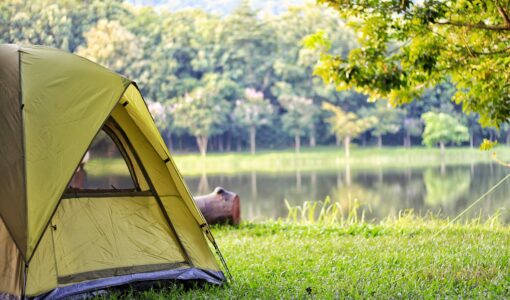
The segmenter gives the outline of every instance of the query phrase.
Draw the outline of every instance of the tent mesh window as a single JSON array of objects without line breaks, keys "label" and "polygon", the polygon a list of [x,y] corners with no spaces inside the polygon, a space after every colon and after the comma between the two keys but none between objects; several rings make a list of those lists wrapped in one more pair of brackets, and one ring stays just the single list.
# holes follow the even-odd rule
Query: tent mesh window
[{"label": "tent mesh window", "polygon": [[133,171],[133,163],[129,158],[126,151],[117,140],[116,136],[106,125],[96,136],[75,172],[71,180],[65,194],[88,193],[94,194],[102,192],[123,194],[133,192],[140,192],[138,181]]}]

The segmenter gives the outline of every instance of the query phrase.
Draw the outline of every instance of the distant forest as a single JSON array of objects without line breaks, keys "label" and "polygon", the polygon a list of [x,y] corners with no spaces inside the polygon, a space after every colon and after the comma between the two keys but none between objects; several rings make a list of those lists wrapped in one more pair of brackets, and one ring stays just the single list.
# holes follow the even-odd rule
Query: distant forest
[{"label": "distant forest", "polygon": [[[192,8],[204,10],[209,13],[213,13],[223,15],[227,15],[235,11],[241,4],[245,0],[163,0],[129,0],[128,2],[133,4],[136,6],[150,6],[175,11]],[[288,10],[289,7],[298,5],[302,5],[308,2],[311,3],[314,1],[306,0],[256,0],[250,2],[250,7],[268,14],[280,14]]]},{"label": "distant forest", "polygon": [[[122,1],[118,0],[71,0],[59,2],[47,0],[27,1],[5,0],[0,3],[0,43],[38,44],[60,48],[89,58],[137,82],[169,146],[178,151],[194,151],[198,145],[213,151],[227,151],[246,150],[254,141],[259,149],[287,148],[299,143],[310,146],[339,144],[342,140],[333,134],[327,119],[331,114],[323,109],[323,103],[330,103],[360,117],[374,117],[376,121],[373,126],[354,138],[354,142],[361,145],[422,145],[423,114],[428,112],[445,113],[460,121],[469,131],[469,138],[463,144],[477,146],[485,136],[506,143],[510,141],[510,129],[506,125],[498,130],[479,127],[477,114],[464,115],[460,106],[451,101],[455,87],[447,82],[429,89],[422,98],[396,109],[389,108],[384,99],[375,103],[367,103],[367,97],[353,91],[339,92],[312,74],[320,54],[306,45],[306,39],[319,31],[329,39],[333,53],[346,56],[356,44],[357,35],[346,28],[335,12],[301,1],[252,1],[256,6],[240,0],[208,1],[173,1],[141,0]],[[180,10],[186,7],[196,8]]]}]

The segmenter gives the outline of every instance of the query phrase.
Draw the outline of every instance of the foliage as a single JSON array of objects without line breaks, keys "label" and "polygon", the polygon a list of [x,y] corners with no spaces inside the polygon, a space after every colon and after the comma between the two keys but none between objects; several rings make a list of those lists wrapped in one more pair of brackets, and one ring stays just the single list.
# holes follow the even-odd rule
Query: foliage
[{"label": "foliage", "polygon": [[374,106],[367,107],[360,109],[360,115],[367,117],[372,116],[377,119],[377,126],[374,126],[372,130],[371,129],[371,134],[378,138],[380,148],[382,145],[382,136],[388,134],[395,134],[402,128],[403,122],[404,111],[398,108],[394,108],[388,103],[384,101],[377,101]]},{"label": "foliage", "polygon": [[175,126],[184,128],[197,138],[197,143],[202,156],[205,156],[207,149],[208,139],[211,135],[219,133],[225,130],[225,124],[227,121],[227,115],[230,108],[229,103],[223,96],[224,90],[218,87],[226,83],[221,80],[219,82],[213,79],[204,87],[200,87],[195,89],[181,98],[175,98],[173,101],[173,113]]},{"label": "foliage", "polygon": [[282,117],[283,129],[291,136],[295,136],[295,143],[296,151],[299,152],[300,148],[300,137],[312,131],[315,127],[316,120],[318,116],[319,111],[313,104],[313,100],[303,97],[292,95],[282,95],[279,99],[280,104],[285,111]]},{"label": "foliage", "polygon": [[461,124],[458,120],[447,114],[441,113],[427,112],[422,117],[425,123],[425,128],[423,134],[423,143],[430,147],[440,143],[443,147],[447,142],[458,143],[468,140],[469,136],[467,127]]},{"label": "foliage", "polygon": [[497,145],[497,141],[491,141],[486,139],[485,138],[480,146],[480,149],[484,151],[486,151],[490,150],[495,146]]},{"label": "foliage", "polygon": [[346,157],[348,157],[350,152],[349,153],[350,142],[352,138],[355,138],[375,125],[377,121],[376,117],[372,116],[361,118],[354,113],[345,111],[341,108],[325,101],[322,105],[323,109],[332,113],[332,115],[326,119],[326,122],[330,124],[330,129],[333,134],[337,136],[338,139],[343,139],[344,143]]},{"label": "foliage", "polygon": [[[41,44],[55,47],[81,54],[110,68],[136,81],[147,101],[165,104],[181,99],[199,89],[207,90],[211,80],[224,84],[221,97],[228,103],[229,109],[224,111],[227,120],[209,135],[212,142],[207,146],[211,150],[223,150],[241,149],[251,143],[244,120],[233,118],[236,100],[244,99],[243,90],[252,88],[262,93],[273,106],[276,117],[272,123],[257,128],[257,147],[267,149],[286,147],[297,141],[296,136],[284,130],[282,119],[287,112],[279,100],[283,97],[300,97],[311,100],[310,111],[314,112],[313,123],[300,133],[301,138],[306,137],[311,144],[327,145],[335,142],[319,108],[321,102],[328,102],[361,116],[367,97],[350,89],[338,92],[333,84],[324,85],[321,78],[312,75],[317,60],[326,62],[328,57],[358,63],[350,56],[371,40],[371,31],[362,40],[357,27],[338,17],[336,10],[307,3],[293,6],[279,1],[277,7],[288,7],[274,15],[257,10],[267,8],[266,4],[245,1],[232,10],[235,0],[216,5],[229,7],[227,15],[218,15],[202,9],[166,10],[174,4],[153,1],[91,0],[86,1],[70,0],[61,1],[39,0],[0,0],[0,43]],[[406,105],[404,118],[397,133],[384,129],[382,120],[372,130],[373,136],[389,145],[401,144],[400,139],[407,145],[421,133],[420,117],[424,112],[435,111],[458,115],[462,109],[451,101],[453,95],[474,90],[450,82],[459,83],[453,76],[447,79],[423,85],[420,100]],[[160,124],[167,142],[184,152],[195,148],[196,136],[186,127],[178,128],[171,124]],[[477,114],[472,114],[462,121],[468,125],[471,136],[471,144],[479,144],[484,137],[510,140],[510,134],[502,135],[491,129],[481,130]],[[491,65],[487,68],[477,64],[477,68],[463,74],[479,74],[486,69],[490,78],[504,73],[491,71],[504,65]],[[405,43],[390,42],[387,49],[407,47]],[[381,76],[370,80],[392,82],[391,76]],[[168,123],[174,119],[169,108],[165,112]],[[365,47],[366,51],[377,54],[380,48]],[[494,96],[493,87],[489,85],[484,91],[492,91],[486,95]],[[493,56],[486,55],[487,62],[493,62]],[[384,45],[381,41],[373,40],[374,45]],[[361,135],[369,144],[368,135]],[[487,104],[486,109],[498,109]],[[375,28],[381,33],[385,28]],[[174,3],[180,7],[184,2]],[[392,128],[398,125],[392,122]]]},{"label": "foliage", "polygon": [[245,89],[244,98],[236,100],[235,108],[233,112],[234,118],[238,124],[247,127],[250,132],[250,141],[252,154],[255,154],[255,142],[256,138],[255,136],[257,127],[264,125],[269,125],[272,120],[274,109],[268,99],[265,99],[263,93],[252,89]]},{"label": "foliage", "polygon": [[263,94],[253,89],[246,89],[244,94],[244,98],[236,100],[236,105],[234,111],[234,116],[238,119],[238,123],[249,127],[253,126],[256,127],[270,124],[272,115],[274,113],[274,109],[268,99],[265,99]]},{"label": "foliage", "polygon": [[325,120],[331,125],[331,131],[340,138],[343,138],[347,136],[356,137],[370,128],[378,121],[374,117],[360,118],[354,113],[345,111],[341,108],[326,102],[324,102],[322,106],[323,109],[333,113],[333,115]]},{"label": "foliage", "polygon": [[84,34],[86,45],[82,47],[78,48],[77,54],[82,56],[107,67],[119,73],[132,78],[137,78],[136,73],[143,69],[143,52],[135,35],[126,29],[117,21],[109,21],[102,19],[96,25],[86,32]]},{"label": "foliage", "polygon": [[436,170],[429,168],[424,172],[424,181],[427,192],[425,199],[425,203],[430,206],[441,206],[444,210],[455,205],[455,200],[458,199],[469,192],[469,188],[472,180],[469,170],[458,169],[454,171],[448,172],[448,177]]},{"label": "foliage", "polygon": [[392,104],[402,104],[413,100],[423,93],[424,89],[446,81],[451,80],[457,88],[454,99],[457,103],[462,103],[465,111],[479,113],[481,123],[485,125],[498,125],[507,121],[510,116],[510,109],[508,105],[510,91],[509,78],[506,71],[509,66],[508,53],[510,49],[507,37],[510,30],[508,3],[504,1],[403,1],[399,0],[381,1],[361,1],[319,0],[339,12],[340,17],[348,21],[349,27],[356,31],[359,46],[344,57],[324,52],[315,72],[328,83],[333,83],[340,89],[354,88],[362,92],[370,94],[373,99],[388,98]]}]

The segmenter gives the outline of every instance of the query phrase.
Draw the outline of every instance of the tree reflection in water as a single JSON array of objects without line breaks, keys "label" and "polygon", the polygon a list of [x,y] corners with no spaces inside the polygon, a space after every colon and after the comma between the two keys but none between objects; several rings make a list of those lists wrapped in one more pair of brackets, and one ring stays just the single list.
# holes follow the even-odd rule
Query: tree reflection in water
[{"label": "tree reflection in water", "polygon": [[[222,186],[239,194],[241,198],[243,219],[248,220],[278,219],[287,215],[287,209],[284,203],[284,198],[293,206],[301,205],[305,201],[322,201],[329,195],[333,201],[338,201],[346,212],[353,206],[356,198],[356,205],[362,205],[359,209],[365,209],[366,220],[378,220],[397,215],[400,211],[412,209],[415,213],[423,215],[430,211],[435,214],[440,212],[442,216],[454,217],[508,173],[509,170],[497,165],[483,164],[468,164],[463,166],[445,166],[443,171],[440,165],[434,168],[423,168],[385,169],[381,168],[357,169],[355,165],[343,166],[334,172],[308,171],[299,170],[289,173],[261,173],[251,172],[246,174],[226,175],[206,175],[209,187]],[[483,215],[490,215],[501,209],[509,206],[510,183],[499,188],[473,209],[471,216],[477,215],[481,211]],[[199,187],[203,176],[185,178],[190,187]],[[510,220],[508,209],[503,217]],[[210,193],[209,189],[201,193]],[[199,193],[197,188],[193,193]]]}]

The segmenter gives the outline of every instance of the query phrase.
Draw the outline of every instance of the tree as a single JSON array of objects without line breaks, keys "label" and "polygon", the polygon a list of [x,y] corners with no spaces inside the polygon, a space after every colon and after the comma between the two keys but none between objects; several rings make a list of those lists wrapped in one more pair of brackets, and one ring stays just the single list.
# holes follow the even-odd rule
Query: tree
[{"label": "tree", "polygon": [[250,6],[249,1],[243,0],[237,9],[230,15],[224,18],[215,29],[216,33],[216,40],[214,44],[220,46],[211,51],[214,55],[217,62],[217,70],[227,74],[233,81],[241,83],[246,87],[252,87],[265,93],[270,86],[271,80],[273,59],[276,48],[276,37],[271,26],[257,15],[257,11],[253,10]]},{"label": "tree", "polygon": [[222,133],[225,129],[225,124],[227,121],[227,116],[230,109],[230,105],[221,95],[221,93],[214,84],[209,84],[205,86],[197,88],[183,97],[174,98],[173,113],[175,126],[185,129],[191,134],[196,137],[196,141],[201,155],[205,157],[207,150],[208,140],[211,135]]},{"label": "tree", "polygon": [[403,119],[404,139],[403,147],[411,147],[412,144],[411,139],[412,135],[414,137],[421,136],[423,129],[423,125],[421,120],[417,118],[407,117]]},{"label": "tree", "polygon": [[147,105],[150,112],[154,120],[156,125],[164,138],[170,150],[173,150],[172,137],[177,132],[182,131],[182,129],[176,127],[173,120],[174,112],[174,107],[172,101],[160,102],[147,101]]},{"label": "tree", "polygon": [[[393,0],[383,1],[345,0],[318,0],[339,12],[340,17],[346,20],[348,25],[358,33],[358,48],[351,51],[347,57],[329,54],[325,51],[315,71],[328,83],[333,83],[340,89],[354,89],[369,94],[374,99],[387,98],[394,104],[403,104],[416,98],[427,88],[450,79],[457,88],[454,99],[457,103],[462,103],[465,111],[478,112],[483,125],[498,125],[507,121],[510,116],[510,77],[508,71],[510,64],[508,57],[510,50],[510,13],[507,1],[448,1],[427,0],[423,1]],[[321,40],[316,38],[316,44],[321,44]]]},{"label": "tree", "polygon": [[254,89],[245,89],[244,98],[236,100],[236,106],[233,113],[237,123],[249,129],[250,139],[250,148],[251,154],[255,154],[256,148],[256,132],[257,128],[263,125],[269,125],[271,121],[274,109],[268,99],[265,99],[263,93],[259,92]]},{"label": "tree", "polygon": [[371,134],[377,138],[378,143],[378,147],[381,148],[383,143],[382,140],[382,136],[388,134],[396,134],[400,129],[402,125],[402,118],[405,112],[401,109],[391,107],[388,102],[378,101],[375,105],[368,108],[362,108],[359,115],[367,117],[372,116],[377,118],[377,125],[371,130]]},{"label": "tree", "polygon": [[341,108],[325,101],[322,105],[323,109],[332,113],[332,115],[325,120],[330,126],[330,131],[339,138],[343,140],[346,158],[350,156],[350,144],[352,140],[371,128],[377,123],[377,119],[372,116],[364,118],[361,118],[354,113],[345,111]]},{"label": "tree", "polygon": [[132,79],[136,79],[144,68],[143,51],[139,44],[141,43],[136,36],[124,27],[117,21],[110,21],[102,19],[95,26],[85,33],[86,45],[79,48],[77,54],[103,65],[111,69]]},{"label": "tree", "polygon": [[462,124],[455,118],[445,113],[427,112],[421,116],[425,123],[425,126],[423,134],[423,143],[430,147],[439,144],[441,151],[441,156],[444,158],[445,144],[449,142],[459,144],[469,139],[469,135],[468,128]]},{"label": "tree", "polygon": [[313,104],[313,100],[303,97],[291,95],[284,95],[280,97],[279,102],[284,110],[286,111],[282,117],[283,128],[289,135],[294,137],[296,154],[300,152],[300,141],[302,136],[314,129],[314,124],[319,112]]}]

